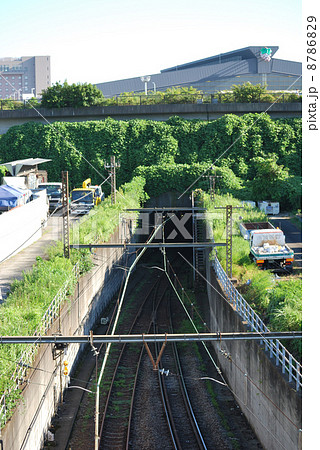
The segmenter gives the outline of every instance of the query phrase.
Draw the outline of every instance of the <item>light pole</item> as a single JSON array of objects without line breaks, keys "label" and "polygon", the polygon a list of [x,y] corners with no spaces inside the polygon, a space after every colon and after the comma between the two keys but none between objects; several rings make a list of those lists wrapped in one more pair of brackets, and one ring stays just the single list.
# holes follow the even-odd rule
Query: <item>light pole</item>
[{"label": "light pole", "polygon": [[154,93],[156,93],[156,86],[155,82],[152,82],[152,83],[154,87]]},{"label": "light pole", "polygon": [[141,81],[145,83],[145,95],[147,95],[147,83],[150,81],[151,77],[149,76],[142,76],[140,77]]}]

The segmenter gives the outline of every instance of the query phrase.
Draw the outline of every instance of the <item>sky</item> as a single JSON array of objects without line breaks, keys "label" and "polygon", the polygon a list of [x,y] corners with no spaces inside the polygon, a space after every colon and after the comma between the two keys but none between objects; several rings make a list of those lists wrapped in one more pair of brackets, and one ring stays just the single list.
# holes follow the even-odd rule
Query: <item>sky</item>
[{"label": "sky", "polygon": [[51,70],[52,82],[85,83],[96,83],[158,73],[165,68],[249,46],[280,46],[275,58],[302,61],[301,16],[302,0],[190,0],[88,0],[46,0],[17,0],[1,4],[0,57],[12,57],[42,55],[49,55],[51,59]]}]

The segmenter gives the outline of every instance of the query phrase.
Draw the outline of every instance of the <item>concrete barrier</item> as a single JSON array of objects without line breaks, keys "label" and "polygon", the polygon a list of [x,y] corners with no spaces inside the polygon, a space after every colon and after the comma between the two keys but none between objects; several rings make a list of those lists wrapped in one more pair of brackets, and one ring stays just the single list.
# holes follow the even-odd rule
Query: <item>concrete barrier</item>
[{"label": "concrete barrier", "polygon": [[19,252],[40,238],[42,234],[42,230],[46,223],[48,211],[48,207],[46,190],[37,192],[36,198],[30,202],[24,205],[3,213],[0,216],[0,262]]},{"label": "concrete barrier", "polygon": [[[173,116],[179,116],[186,119],[214,120],[226,114],[232,114],[241,115],[251,113],[263,113],[272,104],[266,103],[224,103],[212,104],[167,104],[145,105],[115,106],[99,106],[76,108],[69,108],[39,109],[40,115],[34,109],[0,111],[0,134],[4,134],[10,127],[23,124],[31,121],[45,124],[57,121],[74,122],[97,120],[105,120],[108,116],[117,120],[144,119],[149,119],[163,121],[167,120]],[[271,118],[292,117],[301,118],[302,112],[302,103],[276,103],[267,111]]]},{"label": "concrete barrier", "polygon": [[[296,392],[294,384],[288,382],[287,378],[269,357],[262,346],[255,342],[249,341],[232,341],[212,344],[219,364],[230,387],[239,405],[264,448],[268,450],[301,450],[301,427],[302,405],[301,391]],[[247,331],[246,325],[228,301],[224,299],[224,294],[208,261],[207,266],[207,278],[214,288],[207,285],[210,310],[210,331],[217,332]]]}]

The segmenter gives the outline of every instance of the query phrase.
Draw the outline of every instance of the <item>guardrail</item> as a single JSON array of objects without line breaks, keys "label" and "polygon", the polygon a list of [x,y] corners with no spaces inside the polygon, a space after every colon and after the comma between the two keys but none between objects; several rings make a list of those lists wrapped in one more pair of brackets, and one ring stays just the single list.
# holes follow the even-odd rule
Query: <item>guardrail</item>
[{"label": "guardrail", "polygon": [[[0,429],[4,426],[7,421],[7,416],[8,418],[6,399],[14,390],[15,392],[25,380],[24,378],[27,370],[30,368],[39,345],[35,343],[36,344],[28,345],[27,349],[23,352],[10,379],[12,384],[12,386],[6,390],[0,399]],[[60,309],[61,305],[65,299],[72,280],[75,275],[77,281],[79,277],[79,268],[77,263],[73,268],[73,275],[67,279],[65,283],[54,298],[43,316],[39,325],[34,334],[34,336],[40,336],[46,334],[49,329],[60,314]]]},{"label": "guardrail", "polygon": [[272,103],[277,100],[278,103],[297,102],[301,102],[302,98],[301,94],[285,92],[279,92],[275,93],[269,92],[259,94],[256,98],[249,101],[239,101],[236,95],[232,92],[202,93],[188,94],[190,93],[173,94],[175,93],[158,92],[160,93],[149,93],[148,95],[142,94],[118,95],[104,100],[101,105],[110,106],[146,105],[163,104],[200,104],[235,103]]},{"label": "guardrail", "polygon": [[[228,301],[247,324],[251,331],[266,333],[270,331],[260,318],[233,285],[231,281],[222,267],[216,255],[213,264],[214,270],[225,294]],[[274,340],[269,340],[261,338],[260,344],[265,346],[265,351],[268,351],[271,360],[274,356],[275,360],[276,366],[281,366],[284,375],[287,371],[289,382],[295,382],[296,391],[299,391],[302,386],[302,366],[287,350],[278,339]]]},{"label": "guardrail", "polygon": [[[147,95],[138,93],[122,94],[116,95],[112,97],[106,98],[98,102],[93,106],[136,106],[162,104],[206,104],[229,103],[274,103],[277,99],[277,103],[283,103],[302,102],[302,97],[301,93],[291,92],[268,92],[262,93],[250,101],[239,101],[235,94],[231,92],[203,93],[183,93],[179,94],[162,92],[151,92]],[[12,110],[31,109],[32,107],[26,100],[22,101],[12,100],[0,100],[0,110]],[[33,102],[34,107],[41,108],[41,101]]]}]

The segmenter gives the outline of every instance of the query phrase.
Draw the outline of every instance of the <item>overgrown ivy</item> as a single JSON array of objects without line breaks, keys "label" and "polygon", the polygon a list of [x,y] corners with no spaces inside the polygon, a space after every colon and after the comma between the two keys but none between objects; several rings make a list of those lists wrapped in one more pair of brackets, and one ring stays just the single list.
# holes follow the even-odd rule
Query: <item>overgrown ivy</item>
[{"label": "overgrown ivy", "polygon": [[[0,139],[0,162],[33,157],[40,157],[53,159],[41,167],[47,170],[50,181],[60,181],[62,170],[68,170],[72,188],[80,186],[84,179],[90,177],[95,185],[104,181],[87,162],[88,161],[101,173],[107,175],[104,165],[110,161],[110,155],[115,155],[120,164],[117,174],[118,185],[131,181],[133,173],[143,173],[147,180],[147,191],[150,195],[161,191],[160,187],[172,182],[175,176],[178,180],[179,189],[183,190],[189,185],[193,174],[199,174],[198,166],[209,168],[212,164],[225,171],[222,178],[217,180],[216,186],[217,192],[224,192],[224,188],[230,184],[231,177],[238,181],[237,194],[240,198],[251,196],[253,200],[274,199],[280,195],[282,206],[297,209],[301,208],[301,185],[298,180],[301,176],[302,156],[301,119],[272,119],[266,114],[248,114],[241,116],[230,114],[213,121],[187,120],[175,116],[165,122],[135,119],[127,121],[119,121],[109,118],[102,121],[90,121],[77,123],[56,122],[50,126],[31,122],[10,128]],[[284,166],[288,176],[286,180],[275,180],[276,189],[271,190],[267,183],[264,191],[255,192],[254,184],[258,171],[257,163],[260,159],[274,159],[279,167]],[[182,177],[178,172],[181,168],[186,176]],[[201,187],[204,180],[199,180],[197,187]],[[109,187],[105,182],[104,188],[107,194]]]}]

